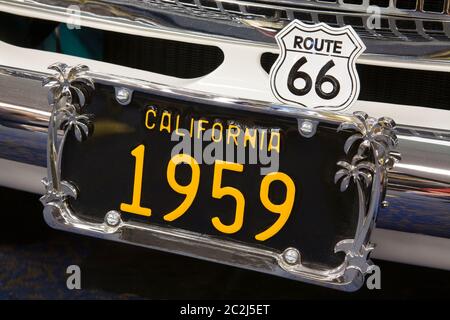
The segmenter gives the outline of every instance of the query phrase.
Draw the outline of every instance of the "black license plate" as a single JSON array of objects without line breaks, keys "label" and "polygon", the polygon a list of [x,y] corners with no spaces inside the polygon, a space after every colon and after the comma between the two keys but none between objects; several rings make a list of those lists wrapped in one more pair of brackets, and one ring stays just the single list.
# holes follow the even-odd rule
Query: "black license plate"
[{"label": "black license plate", "polygon": [[[361,113],[354,116],[303,110],[299,108],[212,96],[153,84],[128,82],[121,79],[99,77],[95,82],[95,89],[86,106],[81,100],[66,101],[63,95],[54,104],[49,129],[49,168],[46,183],[47,193],[42,199],[46,221],[55,227],[124,242],[156,248],[335,287],[351,290],[362,284],[360,275],[369,270],[368,255],[373,248],[368,241],[382,196],[386,169],[380,165],[386,158],[374,159],[384,155],[377,146],[385,147],[384,136],[392,126],[390,120],[383,118],[376,121]],[[56,138],[58,128],[64,129],[62,140]],[[88,91],[73,91],[79,95]]]},{"label": "black license plate", "polygon": [[[92,136],[81,144],[74,135],[69,135],[65,144],[62,167],[63,179],[72,182],[79,190],[79,198],[70,201],[73,209],[81,216],[97,222],[103,221],[106,212],[114,209],[122,211],[123,219],[181,229],[282,252],[287,248],[296,248],[301,252],[303,264],[336,267],[343,261],[344,253],[334,253],[334,246],[341,240],[353,237],[358,214],[356,193],[351,190],[343,194],[334,180],[338,160],[345,158],[343,146],[348,134],[338,133],[336,124],[318,123],[315,134],[308,138],[300,135],[298,118],[214,106],[203,103],[183,101],[134,91],[132,102],[124,107],[116,101],[114,87],[97,85],[96,93],[86,112],[94,115],[94,128]],[[172,156],[173,149],[180,149],[179,155]],[[206,136],[213,127],[215,131]],[[171,141],[177,136],[180,141]],[[216,151],[217,157],[209,149]]]}]

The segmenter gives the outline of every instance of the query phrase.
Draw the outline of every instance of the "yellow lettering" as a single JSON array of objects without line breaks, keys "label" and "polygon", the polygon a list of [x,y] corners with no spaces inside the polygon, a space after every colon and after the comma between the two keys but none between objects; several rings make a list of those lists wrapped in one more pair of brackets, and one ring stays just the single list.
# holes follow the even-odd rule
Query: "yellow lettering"
[{"label": "yellow lettering", "polygon": [[[278,132],[271,132],[268,149],[268,151],[271,151],[273,149],[277,151],[279,154],[280,150],[280,133]],[[276,144],[274,144],[273,139],[274,141],[274,136],[276,139]]]},{"label": "yellow lettering", "polygon": [[240,133],[240,128],[236,125],[231,124],[228,126],[227,135],[227,144],[231,143],[230,142],[230,138],[233,138],[235,145],[239,145],[238,144],[237,136],[238,137]]},{"label": "yellow lettering", "polygon": [[263,150],[265,144],[264,139],[265,141],[266,129],[261,129],[259,130],[260,134],[259,133],[260,141],[260,150]]},{"label": "yellow lettering", "polygon": [[229,196],[234,198],[236,202],[236,208],[234,220],[231,225],[226,225],[222,223],[219,217],[212,217],[212,223],[217,230],[223,233],[230,234],[238,232],[242,228],[244,216],[245,200],[244,195],[237,189],[233,187],[227,186],[221,186],[222,180],[222,174],[224,170],[227,170],[237,172],[243,172],[243,165],[241,164],[222,161],[216,159],[214,170],[212,193],[213,198],[220,199],[225,196]]},{"label": "yellow lettering", "polygon": [[192,118],[191,117],[190,128],[189,134],[192,139],[193,136],[194,120],[193,118]]},{"label": "yellow lettering", "polygon": [[140,201],[141,203],[142,182],[143,172],[144,158],[145,146],[142,144],[132,150],[131,154],[135,157],[135,171],[133,189],[132,202],[131,204],[123,203],[120,204],[120,210],[122,211],[145,216],[151,216],[151,209],[147,208],[141,206]]},{"label": "yellow lettering", "polygon": [[255,148],[256,144],[257,130],[255,129],[251,129],[247,128],[245,129],[244,138],[244,147],[247,147],[247,142],[249,141],[252,147]]},{"label": "yellow lettering", "polygon": [[[196,160],[190,156],[185,154],[178,154],[173,157],[169,162],[167,169],[167,180],[171,188],[177,192],[186,196],[183,202],[174,210],[163,217],[165,221],[173,221],[181,216],[189,209],[193,202],[197,193],[199,185],[200,177],[200,168]],[[175,175],[176,177],[175,171],[178,164],[185,163],[189,165],[191,169],[191,178],[190,182],[186,185],[180,185],[176,180]]]},{"label": "yellow lettering", "polygon": [[[255,239],[259,241],[264,241],[272,237],[278,233],[285,224],[290,216],[293,208],[296,190],[295,185],[292,179],[284,173],[278,172],[272,172],[265,176],[261,182],[260,193],[260,199],[265,208],[266,208],[272,212],[279,214],[279,216],[275,223],[264,231],[256,235]],[[274,204],[269,198],[269,189],[272,182],[280,181],[286,186],[286,193],[284,202],[280,204]]]},{"label": "yellow lettering", "polygon": [[197,138],[200,139],[201,137],[201,132],[204,131],[205,131],[205,127],[203,126],[204,122],[206,124],[209,122],[206,120],[201,119],[196,122],[198,123],[197,130]]},{"label": "yellow lettering", "polygon": [[184,136],[185,134],[183,132],[179,132],[179,121],[180,117],[178,114],[176,117],[176,126],[175,133],[180,136]]},{"label": "yellow lettering", "polygon": [[[215,142],[220,142],[222,140],[223,128],[222,124],[219,122],[215,122],[212,127],[212,140]],[[220,137],[216,138],[215,134],[217,130]],[[216,127],[218,127],[221,129],[216,129]]]},{"label": "yellow lettering", "polygon": [[146,127],[151,130],[152,129],[155,127],[155,123],[154,123],[150,125],[149,124],[149,114],[152,114],[155,119],[156,117],[156,111],[154,109],[150,109],[146,112],[146,116],[145,123]]},{"label": "yellow lettering", "polygon": [[[171,131],[171,116],[170,112],[166,111],[164,111],[161,117],[160,127],[160,131],[166,130],[169,134]],[[165,119],[167,119],[167,124],[165,124]]]}]

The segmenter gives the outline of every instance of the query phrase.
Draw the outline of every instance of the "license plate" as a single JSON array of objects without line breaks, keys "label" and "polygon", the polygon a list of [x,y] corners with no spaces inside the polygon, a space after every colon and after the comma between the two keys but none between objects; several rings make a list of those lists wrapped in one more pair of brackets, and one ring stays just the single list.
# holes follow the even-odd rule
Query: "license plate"
[{"label": "license plate", "polygon": [[64,129],[61,143],[50,134],[49,140],[55,144],[55,153],[49,152],[49,176],[46,183],[48,192],[43,199],[47,221],[55,227],[106,238],[165,250],[311,282],[351,290],[361,285],[361,275],[369,270],[368,254],[372,248],[367,242],[382,194],[383,172],[371,154],[364,160],[370,181],[352,178],[353,153],[358,149],[357,143],[350,148],[346,144],[356,133],[350,129],[359,126],[357,117],[306,111],[296,108],[214,97],[155,85],[147,85],[91,74],[96,87],[87,105],[74,94],[72,101],[59,97],[52,114],[54,123],[49,126],[56,133],[58,127]]}]

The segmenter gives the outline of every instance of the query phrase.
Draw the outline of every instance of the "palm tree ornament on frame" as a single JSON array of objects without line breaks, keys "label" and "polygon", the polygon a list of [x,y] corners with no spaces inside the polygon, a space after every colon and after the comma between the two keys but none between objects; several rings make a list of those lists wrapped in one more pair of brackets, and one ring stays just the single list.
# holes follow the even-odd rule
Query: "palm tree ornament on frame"
[{"label": "palm tree ornament on frame", "polygon": [[[90,115],[81,114],[82,108],[86,106],[87,100],[95,88],[93,81],[88,77],[83,74],[90,70],[87,66],[81,65],[70,67],[66,64],[62,63],[56,63],[47,68],[56,71],[56,74],[46,77],[42,83],[44,87],[49,87],[48,101],[52,109],[49,124],[49,136],[47,148],[47,166],[48,176],[51,180],[44,178],[42,181],[46,189],[46,194],[39,199],[44,204],[57,200],[62,200],[68,196],[75,198],[77,197],[77,192],[76,188],[66,181],[61,181],[61,162],[62,152],[68,133],[74,131],[75,137],[80,142],[86,139],[90,134],[92,130]],[[60,129],[64,130],[64,134],[59,143],[57,136]]]},{"label": "palm tree ornament on frame", "polygon": [[[351,155],[351,161],[338,161],[337,166],[341,168],[335,174],[334,181],[339,184],[340,191],[345,192],[351,183],[355,183],[358,194],[359,208],[358,220],[354,239],[348,239],[338,242],[335,247],[335,252],[344,252],[349,266],[359,270],[364,274],[372,268],[367,259],[374,246],[368,242],[369,231],[374,225],[378,208],[384,200],[385,189],[387,184],[387,170],[391,168],[401,159],[400,154],[390,151],[398,146],[398,139],[395,133],[395,123],[392,119],[385,117],[377,119],[369,116],[365,113],[359,111],[353,113],[357,122],[344,122],[338,127],[338,131],[351,130],[357,132],[347,138],[344,147],[345,154]],[[384,191],[375,190],[380,184]],[[372,201],[368,201],[371,197],[375,197]]]}]

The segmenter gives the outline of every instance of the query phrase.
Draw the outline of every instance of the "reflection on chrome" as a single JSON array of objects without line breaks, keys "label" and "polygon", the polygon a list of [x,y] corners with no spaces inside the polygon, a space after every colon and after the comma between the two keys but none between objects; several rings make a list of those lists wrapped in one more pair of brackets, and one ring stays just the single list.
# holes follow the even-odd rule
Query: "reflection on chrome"
[{"label": "reflection on chrome", "polygon": [[433,167],[429,167],[421,165],[417,165],[404,163],[399,163],[395,165],[396,169],[401,169],[412,170],[426,173],[437,174],[435,175],[445,176],[450,178],[450,170],[442,169]]}]

